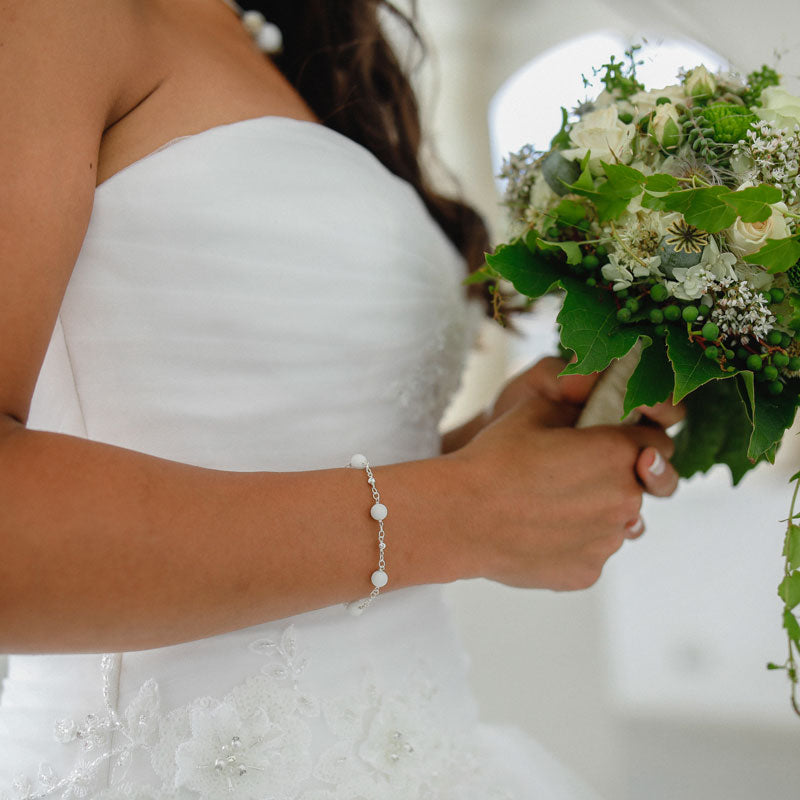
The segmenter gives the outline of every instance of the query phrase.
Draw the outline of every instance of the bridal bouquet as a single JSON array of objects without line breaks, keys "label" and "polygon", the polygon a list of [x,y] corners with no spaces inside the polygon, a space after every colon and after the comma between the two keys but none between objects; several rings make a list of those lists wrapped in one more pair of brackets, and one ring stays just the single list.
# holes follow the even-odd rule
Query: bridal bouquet
[{"label": "bridal bouquet", "polygon": [[[505,203],[511,214],[514,238],[496,249],[474,280],[509,280],[519,293],[532,300],[552,291],[564,292],[558,320],[562,346],[575,357],[564,372],[585,374],[607,370],[587,408],[585,423],[617,422],[641,407],[668,400],[685,403],[688,418],[676,438],[675,467],[685,477],[720,463],[728,465],[735,485],[758,461],[772,461],[800,399],[800,139],[800,100],[782,89],[775,71],[765,66],[742,81],[732,74],[711,74],[703,65],[681,73],[675,84],[649,90],[636,79],[635,47],[621,63],[613,59],[597,72],[604,87],[595,100],[581,104],[571,115],[562,107],[562,125],[545,153],[526,146],[506,160],[500,177],[506,179]],[[785,603],[784,627],[800,652],[800,627],[792,611],[800,602],[800,529],[791,518],[786,545],[786,575],[779,592]],[[797,677],[790,643],[789,676]]]}]

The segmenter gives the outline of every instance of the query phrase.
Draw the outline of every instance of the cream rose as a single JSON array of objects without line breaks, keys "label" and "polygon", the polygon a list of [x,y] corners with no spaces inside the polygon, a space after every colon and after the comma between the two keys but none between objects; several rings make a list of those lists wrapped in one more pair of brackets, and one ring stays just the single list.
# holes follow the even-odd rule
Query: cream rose
[{"label": "cream rose", "polygon": [[726,232],[726,237],[731,251],[740,257],[754,253],[767,243],[767,239],[778,239],[787,238],[791,233],[783,212],[788,210],[783,201],[772,205],[772,214],[767,220],[760,222],[743,222],[739,217],[735,222]]},{"label": "cream rose", "polygon": [[683,136],[680,124],[680,116],[675,106],[671,103],[662,103],[656,107],[650,126],[650,132],[660,146],[667,150],[673,150],[681,144]]},{"label": "cream rose", "polygon": [[716,90],[717,86],[715,77],[702,65],[692,70],[688,75],[684,84],[686,93],[692,97],[710,95]]},{"label": "cream rose", "polygon": [[660,89],[655,89],[648,91],[640,91],[634,94],[630,98],[630,102],[636,107],[638,117],[642,117],[647,115],[657,108],[657,100],[663,97],[668,98],[671,103],[681,103],[686,101],[686,92],[683,86],[679,85],[671,85]]},{"label": "cream rose", "polygon": [[573,127],[570,133],[570,138],[574,148],[562,151],[561,155],[568,159],[581,159],[586,155],[587,151],[591,151],[589,167],[593,174],[598,175],[602,174],[601,160],[611,164],[617,161],[628,163],[632,157],[631,143],[635,132],[634,125],[620,122],[615,106],[604,108],[587,113]]},{"label": "cream rose", "polygon": [[779,86],[771,86],[764,89],[761,94],[762,107],[753,109],[760,118],[769,122],[778,127],[793,129],[796,124],[800,124],[800,98],[790,94]]}]

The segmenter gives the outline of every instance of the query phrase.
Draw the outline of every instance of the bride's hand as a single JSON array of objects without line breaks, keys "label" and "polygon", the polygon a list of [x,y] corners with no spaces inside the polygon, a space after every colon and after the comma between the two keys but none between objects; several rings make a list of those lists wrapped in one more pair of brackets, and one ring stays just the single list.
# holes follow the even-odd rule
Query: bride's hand
[{"label": "bride's hand", "polygon": [[[556,377],[564,365],[559,359],[546,359],[511,383],[501,395],[483,430],[462,448],[449,456],[461,469],[471,497],[479,498],[480,512],[468,516],[463,533],[467,537],[468,575],[481,575],[512,585],[564,590],[584,588],[596,581],[606,560],[629,538],[636,538],[643,530],[640,512],[643,490],[664,497],[674,492],[678,477],[668,462],[673,450],[672,442],[661,427],[676,421],[681,412],[668,405],[650,412],[659,425],[598,426],[579,430],[572,427],[595,380],[584,376]],[[484,522],[492,520],[488,533]]]}]

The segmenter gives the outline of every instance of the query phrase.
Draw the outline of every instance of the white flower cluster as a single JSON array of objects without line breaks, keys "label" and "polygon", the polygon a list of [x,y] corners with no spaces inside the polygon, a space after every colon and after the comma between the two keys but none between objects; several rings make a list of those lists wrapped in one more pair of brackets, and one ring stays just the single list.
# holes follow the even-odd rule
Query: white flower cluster
[{"label": "white flower cluster", "polygon": [[750,157],[762,180],[771,184],[783,191],[786,201],[790,204],[797,204],[800,191],[800,124],[796,123],[791,127],[778,127],[771,122],[763,120],[754,124],[747,133],[749,143],[737,145],[736,152]]},{"label": "white flower cluster", "polygon": [[775,318],[770,312],[765,297],[746,281],[736,281],[727,276],[717,280],[708,272],[709,278],[706,285],[706,291],[714,295],[714,304],[710,311],[710,319],[717,324],[724,334],[741,337],[745,343],[750,335],[763,340],[774,326]]},{"label": "white flower cluster", "polygon": [[526,144],[518,152],[510,154],[504,161],[498,178],[506,180],[504,196],[504,204],[513,209],[523,209],[528,207],[531,201],[531,192],[537,172],[534,168],[536,161],[541,158],[541,153],[534,149],[532,145]]}]

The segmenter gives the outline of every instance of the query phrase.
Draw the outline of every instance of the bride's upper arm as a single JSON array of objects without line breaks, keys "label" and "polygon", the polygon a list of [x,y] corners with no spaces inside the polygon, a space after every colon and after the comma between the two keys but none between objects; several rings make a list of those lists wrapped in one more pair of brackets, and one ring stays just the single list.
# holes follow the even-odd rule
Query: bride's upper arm
[{"label": "bride's upper arm", "polygon": [[0,2],[0,414],[25,422],[31,397],[67,283],[85,235],[92,206],[99,145],[105,128],[113,118],[125,76],[125,29],[134,13],[135,0],[26,0],[22,2]]}]

